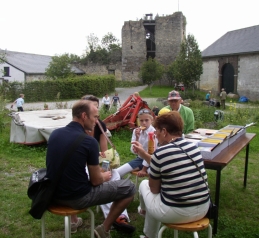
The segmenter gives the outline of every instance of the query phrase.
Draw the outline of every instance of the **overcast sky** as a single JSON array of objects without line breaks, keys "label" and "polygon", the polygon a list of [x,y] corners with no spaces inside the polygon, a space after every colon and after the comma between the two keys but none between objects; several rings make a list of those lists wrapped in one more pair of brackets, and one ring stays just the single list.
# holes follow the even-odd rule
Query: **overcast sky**
[{"label": "overcast sky", "polygon": [[148,13],[159,14],[159,16],[172,14],[179,10],[184,14],[187,20],[186,33],[194,35],[201,51],[202,51],[222,36],[229,31],[235,30],[252,26],[259,25],[259,17],[258,12],[259,0],[253,0],[174,0],[132,0],[128,1],[120,0],[11,0],[5,0],[1,2],[0,24],[1,28],[0,39],[0,49],[14,51],[47,55],[60,55],[66,53],[71,53],[80,56],[84,54],[87,44],[87,36],[93,33],[100,39],[110,31],[121,41],[121,31],[124,21],[135,20],[142,18],[144,14]]}]

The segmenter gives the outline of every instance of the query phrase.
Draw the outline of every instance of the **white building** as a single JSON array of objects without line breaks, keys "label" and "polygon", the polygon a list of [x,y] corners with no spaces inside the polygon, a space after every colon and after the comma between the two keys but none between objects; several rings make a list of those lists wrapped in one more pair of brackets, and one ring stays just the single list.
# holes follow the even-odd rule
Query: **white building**
[{"label": "white building", "polygon": [[[27,82],[37,80],[45,80],[45,73],[46,69],[51,61],[52,61],[52,57],[50,56],[33,54],[17,52],[0,50],[1,55],[4,55],[5,59],[4,63],[0,64],[0,77],[1,81],[4,80],[11,82],[15,81],[20,82]],[[85,72],[81,70],[74,66],[72,66],[72,70],[76,74],[81,75]]]},{"label": "white building", "polygon": [[200,78],[200,89],[208,91],[210,90],[216,93],[220,93],[221,88],[225,88],[227,93],[232,93],[247,97],[251,100],[259,100],[259,29],[259,25],[236,30],[228,32],[216,41],[202,52],[203,66],[203,73]]}]

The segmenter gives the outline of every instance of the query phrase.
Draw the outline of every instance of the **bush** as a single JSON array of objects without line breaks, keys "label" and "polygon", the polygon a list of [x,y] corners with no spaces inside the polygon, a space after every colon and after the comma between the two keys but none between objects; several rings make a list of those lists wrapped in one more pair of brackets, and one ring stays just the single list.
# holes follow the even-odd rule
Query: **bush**
[{"label": "bush", "polygon": [[104,95],[107,92],[113,92],[115,89],[115,79],[114,75],[109,75],[101,76],[93,75],[89,76],[85,75],[84,76],[80,76],[64,79],[37,81],[28,82],[23,84],[16,82],[9,83],[9,89],[6,96],[7,98],[16,99],[18,94],[22,93],[25,94],[26,102],[51,101],[56,101],[57,93],[59,93],[61,101],[62,100],[80,98],[86,94],[90,94],[98,96]]}]

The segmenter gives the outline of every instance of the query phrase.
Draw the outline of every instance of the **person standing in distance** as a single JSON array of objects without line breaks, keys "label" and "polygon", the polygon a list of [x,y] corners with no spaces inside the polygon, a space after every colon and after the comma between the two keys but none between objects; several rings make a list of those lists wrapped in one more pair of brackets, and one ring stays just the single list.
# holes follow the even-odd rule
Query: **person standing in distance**
[{"label": "person standing in distance", "polygon": [[225,109],[225,104],[226,96],[227,96],[226,92],[224,88],[222,88],[220,95],[222,109]]},{"label": "person standing in distance", "polygon": [[110,107],[110,98],[107,93],[106,93],[104,97],[102,99],[102,103],[105,110],[108,111]]},{"label": "person standing in distance", "polygon": [[210,101],[210,99],[211,91],[208,91],[207,95],[206,93],[205,99],[206,101]]},{"label": "person standing in distance", "polygon": [[120,99],[117,92],[116,91],[115,96],[112,97],[112,101],[111,103],[114,107],[118,107],[117,106],[119,102],[119,106],[120,104],[121,106]]}]

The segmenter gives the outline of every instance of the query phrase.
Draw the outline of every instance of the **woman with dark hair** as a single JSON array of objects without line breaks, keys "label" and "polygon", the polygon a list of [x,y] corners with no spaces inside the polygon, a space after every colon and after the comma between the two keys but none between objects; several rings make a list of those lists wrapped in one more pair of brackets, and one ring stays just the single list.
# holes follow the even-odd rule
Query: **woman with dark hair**
[{"label": "woman with dark hair", "polygon": [[139,189],[140,197],[140,205],[138,209],[139,214],[145,217],[144,231],[145,235],[140,237],[153,238],[157,237],[161,222],[164,223],[174,223],[178,224],[196,221],[204,217],[208,210],[210,202],[208,189],[204,181],[205,180],[207,184],[207,176],[201,154],[199,150],[193,143],[189,142],[182,138],[183,125],[183,121],[178,111],[173,111],[161,115],[156,118],[154,123],[155,133],[160,146],[151,156],[144,150],[139,142],[132,142],[137,153],[150,164],[150,169],[149,180],[143,180],[140,185]]},{"label": "woman with dark hair", "polygon": [[[98,141],[100,148],[100,153],[104,158],[104,153],[107,149],[108,150],[107,140],[105,136],[102,132],[97,123],[93,131],[86,131],[87,134],[92,136]],[[86,95],[81,98],[81,99],[86,100],[92,101],[95,105],[98,109],[99,107],[99,99],[96,97],[92,95]],[[98,119],[99,122],[102,127],[104,132],[108,131],[107,130],[105,123],[102,120]]]}]

